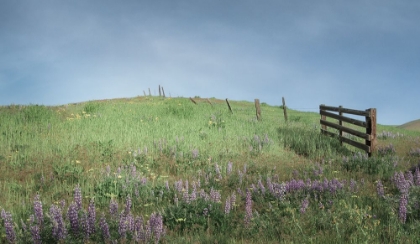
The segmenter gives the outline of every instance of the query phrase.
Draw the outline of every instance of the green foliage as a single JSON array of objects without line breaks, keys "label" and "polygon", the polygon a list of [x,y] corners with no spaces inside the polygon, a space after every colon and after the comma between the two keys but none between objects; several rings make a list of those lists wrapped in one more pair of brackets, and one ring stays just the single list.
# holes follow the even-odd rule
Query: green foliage
[{"label": "green foliage", "polygon": [[171,230],[175,231],[179,233],[188,233],[186,232],[198,233],[206,231],[210,228],[217,233],[226,231],[222,229],[225,225],[226,217],[222,210],[220,203],[216,203],[207,201],[203,199],[199,199],[190,203],[182,202],[176,204],[170,205],[165,208],[164,217],[164,221],[167,227]]},{"label": "green foliage", "polygon": [[49,122],[55,116],[54,111],[47,107],[42,105],[28,105],[30,106],[25,106],[22,110],[22,116],[23,122],[28,123],[34,123]]},{"label": "green foliage", "polygon": [[377,157],[369,157],[365,154],[357,153],[350,157],[344,157],[341,164],[344,169],[348,171],[352,171],[355,172],[360,171],[367,174],[372,175],[376,175],[381,178],[389,178],[395,170],[396,165],[398,161],[398,158],[393,156]]},{"label": "green foliage", "polygon": [[85,104],[83,108],[83,111],[88,114],[93,114],[99,112],[100,110],[101,105],[99,103],[93,102],[89,102]]},{"label": "green foliage", "polygon": [[305,126],[297,126],[292,124],[292,125],[284,127],[279,129],[279,137],[283,142],[285,147],[291,149],[300,155],[316,159],[328,158],[337,155],[342,154],[346,155],[350,153],[345,147],[341,146],[339,141],[337,139],[326,136],[320,134],[320,132],[314,129],[310,129]]}]

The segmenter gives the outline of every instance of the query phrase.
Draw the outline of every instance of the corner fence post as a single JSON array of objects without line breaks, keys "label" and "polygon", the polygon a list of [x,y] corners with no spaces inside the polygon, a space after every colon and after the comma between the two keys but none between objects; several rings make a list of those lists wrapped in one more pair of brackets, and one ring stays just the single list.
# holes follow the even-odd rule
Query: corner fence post
[{"label": "corner fence post", "polygon": [[[325,131],[327,131],[327,126],[322,124],[321,125],[321,133],[323,133],[324,135]],[[321,119],[322,121],[326,121],[326,117],[325,115],[321,115]],[[324,106],[325,106],[325,104],[321,104],[320,107],[320,114],[321,114],[322,109],[321,107]]]},{"label": "corner fence post", "polygon": [[368,156],[371,157],[376,148],[376,110],[375,108],[371,108],[366,110],[368,113],[368,115],[366,117],[366,134],[368,134],[370,138],[369,139],[371,140],[365,140],[367,147],[368,145],[370,149],[368,153]]},{"label": "corner fence post", "polygon": [[[343,136],[343,132],[340,128],[339,133],[339,137],[341,146],[343,146],[343,142],[342,138]],[[339,109],[339,116],[342,116],[343,114],[342,110],[342,106],[340,104]],[[342,120],[340,118],[339,122],[339,125],[342,126]]]}]

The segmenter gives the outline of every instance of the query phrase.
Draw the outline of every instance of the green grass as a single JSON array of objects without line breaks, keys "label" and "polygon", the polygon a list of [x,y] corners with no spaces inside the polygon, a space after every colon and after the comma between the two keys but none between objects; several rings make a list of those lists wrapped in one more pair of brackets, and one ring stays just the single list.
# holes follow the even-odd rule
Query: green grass
[{"label": "green grass", "polygon": [[[380,152],[367,160],[357,149],[347,145],[341,146],[336,139],[320,135],[319,114],[288,110],[289,121],[285,123],[282,108],[261,103],[262,121],[256,121],[254,104],[246,101],[230,101],[233,111],[232,115],[223,100],[211,99],[212,106],[205,99],[195,98],[197,105],[185,98],[135,97],[137,98],[96,101],[52,107],[33,105],[27,106],[13,105],[0,107],[0,188],[0,210],[4,209],[0,229],[0,238],[6,242],[7,213],[11,213],[17,242],[32,242],[31,227],[38,226],[44,242],[56,242],[59,238],[53,234],[58,225],[48,215],[51,206],[57,206],[61,211],[67,232],[65,243],[106,242],[100,230],[99,220],[103,213],[110,228],[111,239],[125,240],[128,244],[135,237],[132,231],[122,235],[118,227],[122,218],[141,217],[145,227],[152,214],[161,215],[166,234],[159,240],[166,243],[284,243],[393,242],[416,242],[419,223],[419,186],[412,183],[408,203],[407,219],[404,223],[399,218],[399,204],[401,195],[392,179],[396,172],[404,171],[418,163],[418,155],[411,153],[420,148],[420,133],[389,126],[378,125],[378,147]],[[71,232],[68,210],[74,200],[74,189],[79,185],[83,195],[82,208],[77,211],[78,219],[93,218],[88,212],[89,202],[94,198],[96,218],[96,232],[87,237],[83,235],[84,227],[79,222],[80,234]],[[42,203],[44,215],[43,225],[37,218],[31,220],[34,210],[34,198],[38,194]],[[245,223],[247,205],[246,200],[247,190],[252,192],[251,218]],[[113,215],[109,212],[110,200],[119,202],[118,215]],[[376,188],[379,179],[385,187],[385,197],[378,197]],[[236,196],[235,204],[225,214],[225,202]],[[128,196],[132,204],[128,210],[124,210]],[[195,188],[197,200],[191,199]],[[305,208],[301,207],[305,200],[309,205]]]}]

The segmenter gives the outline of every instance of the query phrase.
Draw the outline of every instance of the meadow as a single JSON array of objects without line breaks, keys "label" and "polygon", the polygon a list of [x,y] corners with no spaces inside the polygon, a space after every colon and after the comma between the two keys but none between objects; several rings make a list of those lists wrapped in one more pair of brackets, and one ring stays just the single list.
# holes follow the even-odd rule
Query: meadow
[{"label": "meadow", "polygon": [[233,113],[229,111],[224,100],[210,99],[212,105],[197,97],[197,106],[186,98],[139,97],[132,98],[94,101],[50,107],[38,105],[12,105],[0,107],[0,191],[0,233],[1,243],[350,243],[418,243],[420,224],[420,171],[412,167],[420,163],[420,132],[389,126],[378,125],[378,150],[369,159],[364,152],[320,134],[319,114],[288,110],[288,122],[284,120],[282,107],[261,103],[262,121],[256,121],[254,104],[246,101],[230,101]]}]

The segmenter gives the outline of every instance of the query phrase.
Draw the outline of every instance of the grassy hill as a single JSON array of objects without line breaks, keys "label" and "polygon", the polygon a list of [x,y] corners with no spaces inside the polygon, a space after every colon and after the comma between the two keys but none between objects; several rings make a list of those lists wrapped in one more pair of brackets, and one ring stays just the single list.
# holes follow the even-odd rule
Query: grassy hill
[{"label": "grassy hill", "polygon": [[110,243],[113,239],[125,243],[139,242],[190,243],[279,243],[304,243],[383,242],[408,243],[417,241],[419,222],[420,173],[402,173],[420,161],[420,133],[390,126],[378,125],[378,151],[370,158],[351,146],[340,146],[338,140],[320,135],[319,114],[288,110],[288,122],[284,121],[282,108],[261,103],[262,121],[256,121],[254,103],[245,101],[230,101],[232,113],[228,110],[225,100],[196,98],[197,105],[185,98],[136,97],[132,98],[92,101],[53,107],[12,105],[0,107],[0,182],[1,189],[0,204],[2,223],[0,227],[0,239],[18,243],[33,242],[38,235],[44,243],[58,242],[73,243]]},{"label": "grassy hill", "polygon": [[419,120],[415,120],[404,124],[400,126],[398,126],[398,127],[403,129],[416,131],[420,131],[420,118]]}]

